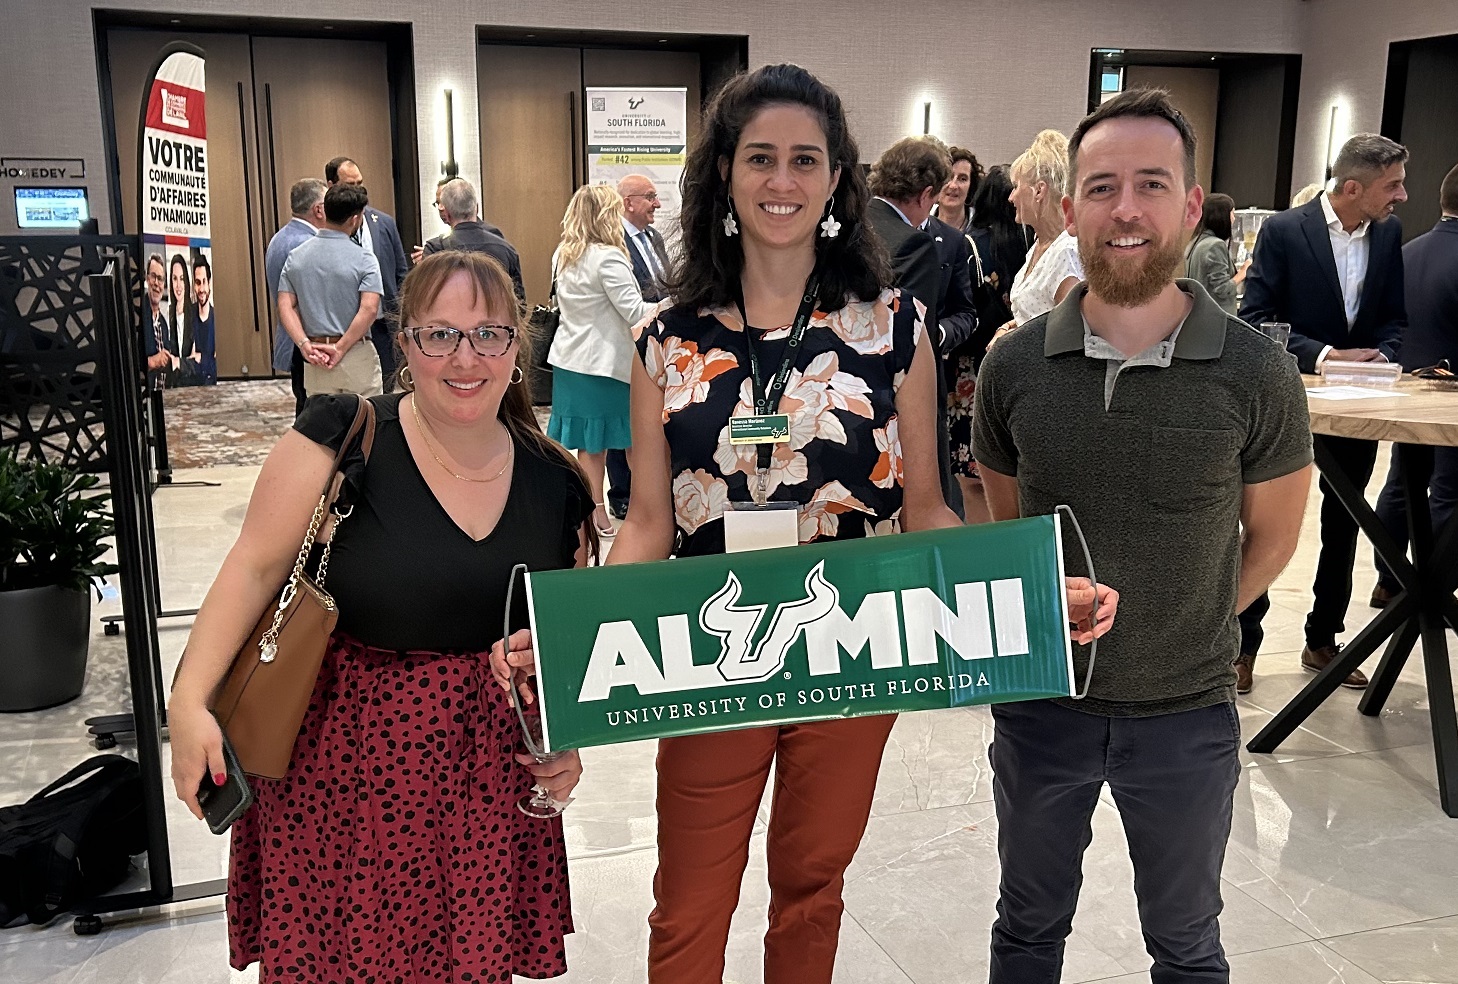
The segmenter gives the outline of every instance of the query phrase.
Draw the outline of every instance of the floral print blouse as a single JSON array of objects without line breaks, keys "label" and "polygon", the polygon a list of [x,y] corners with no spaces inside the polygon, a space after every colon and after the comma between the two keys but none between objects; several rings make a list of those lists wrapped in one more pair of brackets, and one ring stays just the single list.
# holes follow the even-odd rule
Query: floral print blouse
[{"label": "floral print blouse", "polygon": [[[895,401],[924,327],[924,305],[905,302],[896,290],[887,290],[872,302],[852,301],[833,313],[814,311],[778,408],[790,418],[790,442],[775,444],[766,481],[769,500],[797,503],[800,541],[855,538],[899,531],[903,473]],[[663,390],[663,423],[670,452],[675,517],[682,536],[678,556],[720,553],[724,548],[722,516],[727,501],[752,501],[749,482],[757,481],[757,445],[730,445],[728,418],[753,413],[754,399],[742,322],[736,308],[693,309],[665,306],[637,327],[637,344],[648,374]],[[790,330],[787,326],[756,335],[762,373],[772,373],[781,364]]]}]

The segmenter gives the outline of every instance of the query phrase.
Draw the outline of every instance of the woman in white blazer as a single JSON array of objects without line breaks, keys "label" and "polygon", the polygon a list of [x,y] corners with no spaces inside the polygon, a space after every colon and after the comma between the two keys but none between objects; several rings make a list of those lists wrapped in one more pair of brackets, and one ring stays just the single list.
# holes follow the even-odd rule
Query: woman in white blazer
[{"label": "woman in white blazer", "polygon": [[570,201],[562,223],[563,238],[552,259],[560,323],[547,358],[553,369],[553,400],[548,432],[551,437],[576,452],[596,503],[594,522],[601,536],[610,537],[615,532],[604,506],[603,487],[607,450],[630,447],[629,383],[635,350],[631,329],[645,317],[650,306],[644,301],[627,253],[622,226],[623,200],[612,187],[591,184],[578,189]]}]

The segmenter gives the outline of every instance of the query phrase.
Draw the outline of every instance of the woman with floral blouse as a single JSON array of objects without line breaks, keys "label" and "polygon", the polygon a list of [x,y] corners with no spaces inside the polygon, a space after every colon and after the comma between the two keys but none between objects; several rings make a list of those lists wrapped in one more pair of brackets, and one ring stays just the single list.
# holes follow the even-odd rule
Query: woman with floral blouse
[{"label": "woman with floral blouse", "polygon": [[[924,307],[891,290],[889,262],[863,219],[869,194],[839,96],[795,65],[774,65],[734,78],[713,98],[682,178],[682,261],[669,283],[672,298],[637,329],[640,354],[631,383],[633,505],[607,560],[613,564],[724,552],[728,503],[791,503],[797,521],[786,545],[960,525],[943,500],[937,471],[935,354],[924,327]],[[661,739],[658,756],[658,857],[648,957],[649,984],[720,982],[731,916],[736,906],[755,819],[773,765],[775,780],[766,844],[771,901],[764,956],[764,984],[830,984],[839,932],[844,875],[865,830],[883,749],[895,716],[872,716]],[[786,438],[755,443],[730,442],[736,419],[763,414],[785,414]],[[512,636],[509,663],[528,667],[530,638],[521,632]],[[1091,608],[1092,590],[1069,598]]]}]

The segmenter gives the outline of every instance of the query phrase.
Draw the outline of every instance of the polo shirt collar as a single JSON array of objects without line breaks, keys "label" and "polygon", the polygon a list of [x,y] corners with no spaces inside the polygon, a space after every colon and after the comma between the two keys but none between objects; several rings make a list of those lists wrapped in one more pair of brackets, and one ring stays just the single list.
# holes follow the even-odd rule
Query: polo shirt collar
[{"label": "polo shirt collar", "polygon": [[347,234],[340,231],[328,228],[321,228],[316,231],[316,236],[320,238],[332,238],[337,239],[352,240],[352,237]]},{"label": "polo shirt collar", "polygon": [[[1218,358],[1222,354],[1228,316],[1196,281],[1183,278],[1176,280],[1177,287],[1192,297],[1192,307],[1174,339],[1173,357],[1188,360],[1206,360]],[[1085,325],[1080,304],[1087,291],[1087,284],[1081,284],[1047,315],[1044,352],[1045,357],[1074,353],[1082,354],[1085,349]]]},{"label": "polo shirt collar", "polygon": [[1345,232],[1344,226],[1331,205],[1328,194],[1323,193],[1319,196],[1328,229],[1348,236],[1353,239],[1360,238],[1366,235],[1370,225],[1370,220],[1363,220],[1351,234]]}]

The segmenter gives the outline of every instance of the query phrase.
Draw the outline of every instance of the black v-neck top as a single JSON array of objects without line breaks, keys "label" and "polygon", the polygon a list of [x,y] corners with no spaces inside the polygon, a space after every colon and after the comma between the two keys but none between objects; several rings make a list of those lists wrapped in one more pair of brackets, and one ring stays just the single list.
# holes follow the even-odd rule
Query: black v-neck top
[{"label": "black v-neck top", "polygon": [[[355,509],[339,526],[324,586],[341,608],[336,632],[385,650],[482,653],[501,637],[507,579],[514,564],[525,563],[532,572],[573,567],[579,531],[593,511],[591,494],[579,476],[565,461],[548,457],[518,441],[506,505],[493,531],[474,542],[449,516],[428,486],[407,445],[398,415],[402,393],[372,398],[377,414],[375,441],[366,467],[357,454],[346,462],[346,475],[354,491]],[[348,394],[311,397],[293,428],[334,452],[339,448],[357,411],[357,398]],[[524,584],[518,583],[513,601],[512,630],[527,627]]]}]

